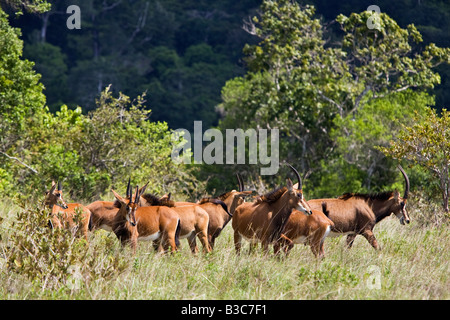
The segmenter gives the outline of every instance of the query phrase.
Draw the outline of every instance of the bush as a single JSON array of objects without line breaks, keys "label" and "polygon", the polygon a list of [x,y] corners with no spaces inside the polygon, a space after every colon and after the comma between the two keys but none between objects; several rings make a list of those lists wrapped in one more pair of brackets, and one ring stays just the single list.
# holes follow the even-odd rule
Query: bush
[{"label": "bush", "polygon": [[[113,237],[108,237],[91,245],[84,239],[75,236],[77,230],[59,229],[49,229],[49,210],[37,207],[27,208],[23,207],[12,225],[14,233],[6,243],[6,270],[9,275],[14,274],[26,277],[35,286],[45,290],[66,290],[80,289],[83,285],[87,286],[98,279],[111,279],[125,270],[128,266],[128,261],[119,255],[117,249],[117,243]],[[81,217],[79,212],[74,219],[79,222]]]}]

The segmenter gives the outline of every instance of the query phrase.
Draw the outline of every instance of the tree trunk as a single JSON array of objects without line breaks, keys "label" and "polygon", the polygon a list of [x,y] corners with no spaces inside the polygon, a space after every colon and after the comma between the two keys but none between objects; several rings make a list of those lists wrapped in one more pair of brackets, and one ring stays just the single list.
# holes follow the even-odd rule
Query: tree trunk
[{"label": "tree trunk", "polygon": [[450,183],[449,179],[447,179],[447,183],[443,191],[443,207],[445,212],[448,213],[449,211],[449,195],[450,197],[449,190],[449,183]]},{"label": "tree trunk", "polygon": [[50,15],[50,11],[48,11],[41,16],[42,22],[40,36],[40,42],[46,42],[46,34],[48,26],[48,23]]}]

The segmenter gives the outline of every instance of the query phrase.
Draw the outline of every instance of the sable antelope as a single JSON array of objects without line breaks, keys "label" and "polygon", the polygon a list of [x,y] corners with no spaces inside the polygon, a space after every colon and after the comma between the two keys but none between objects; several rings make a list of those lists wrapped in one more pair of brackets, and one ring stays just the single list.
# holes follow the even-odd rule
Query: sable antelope
[{"label": "sable antelope", "polygon": [[[239,185],[239,191],[234,190],[224,193],[216,198],[224,202],[228,210],[227,211],[220,208],[216,206],[210,206],[205,208],[209,216],[208,239],[212,250],[215,244],[215,240],[220,234],[225,227],[231,219],[237,207],[244,202],[243,198],[251,194],[253,191],[243,191],[244,187],[240,177],[237,173],[236,175]],[[200,201],[200,203],[211,201],[211,198],[205,198]]]},{"label": "sable antelope", "polygon": [[313,209],[319,210],[323,202],[325,202],[329,213],[328,217],[334,222],[334,226],[331,231],[330,236],[336,236],[342,234],[347,234],[347,244],[350,249],[357,234],[364,236],[374,249],[379,249],[378,243],[373,233],[373,229],[376,223],[394,213],[400,221],[402,225],[410,223],[410,219],[406,208],[406,204],[410,187],[409,180],[406,173],[401,166],[398,166],[405,180],[405,191],[402,198],[398,191],[388,192],[373,194],[346,193],[337,199],[319,199],[307,201]]},{"label": "sable antelope", "polygon": [[[175,202],[165,197],[159,198],[151,194],[145,194],[140,196],[141,201],[140,202],[142,207],[153,206],[167,206],[174,210],[180,216],[180,238],[187,238],[190,248],[193,253],[197,253],[198,249],[196,243],[196,236],[199,238],[206,252],[210,252],[211,248],[208,242],[208,232],[209,216],[205,209],[212,210],[224,210],[228,212],[225,204],[221,201],[212,199],[211,201],[205,201],[200,204],[190,203],[190,205],[185,206],[175,207]],[[155,242],[157,246],[159,243]]]},{"label": "sable antelope", "polygon": [[113,190],[112,191],[116,199],[115,206],[119,209],[113,221],[112,226],[113,231],[120,240],[122,245],[129,244],[135,253],[137,245],[137,240],[148,241],[153,241],[158,240],[159,246],[157,251],[166,252],[170,249],[173,252],[177,251],[179,243],[180,227],[180,219],[177,213],[167,206],[155,206],[139,207],[139,200],[140,196],[138,187],[137,186],[134,200],[130,191],[126,198],[122,197]]},{"label": "sable antelope", "polygon": [[[208,234],[209,216],[207,210],[222,210],[228,213],[227,206],[222,201],[214,199],[205,199],[202,203],[187,205],[178,207],[174,206],[175,202],[166,202],[165,206],[170,206],[173,211],[177,213],[180,219],[180,239],[187,238],[192,253],[196,254],[198,250],[196,242],[196,237],[198,237],[202,245],[205,252],[211,252],[211,247],[208,240]],[[142,196],[145,197],[149,197],[150,195]],[[150,200],[147,204],[151,204]]]},{"label": "sable antelope", "polygon": [[[106,201],[96,201],[86,206],[91,212],[91,219],[89,225],[89,230],[93,231],[97,229],[102,229],[108,231],[113,231],[112,224],[116,215],[118,211],[118,207],[114,205],[114,202]],[[132,195],[130,184],[130,179],[129,179],[126,193],[128,198],[131,193]],[[143,194],[148,186],[148,182],[139,190],[139,194]],[[146,199],[139,197],[139,206],[146,202]],[[166,195],[161,198],[169,198]]]},{"label": "sable antelope", "polygon": [[[46,192],[46,196],[43,204],[51,209],[51,217],[49,223],[52,228],[61,228],[64,226],[68,227],[71,231],[76,231],[80,230],[81,234],[88,240],[88,231],[91,212],[88,208],[78,203],[71,203],[67,204],[63,199],[61,182],[56,183],[52,180],[52,185],[49,191]],[[80,210],[81,218],[79,227],[74,220],[78,210]]]},{"label": "sable antelope", "polygon": [[322,211],[312,209],[312,215],[305,216],[301,211],[293,210],[292,214],[290,215],[285,227],[282,235],[279,240],[274,246],[274,253],[279,253],[280,247],[284,249],[287,256],[293,247],[293,245],[300,243],[309,244],[313,253],[317,257],[322,258],[324,255],[324,241],[334,224],[327,216],[328,212],[326,203],[322,203]]},{"label": "sable antelope", "polygon": [[291,180],[287,178],[287,187],[279,188],[263,196],[253,203],[244,203],[237,208],[233,215],[232,224],[234,231],[234,239],[235,249],[238,255],[240,253],[242,237],[251,242],[251,250],[257,242],[261,242],[264,252],[268,253],[268,246],[279,239],[286,223],[293,209],[297,209],[306,215],[311,215],[311,209],[304,199],[302,189],[301,179],[296,169],[289,165],[297,176],[299,189],[295,189]]}]

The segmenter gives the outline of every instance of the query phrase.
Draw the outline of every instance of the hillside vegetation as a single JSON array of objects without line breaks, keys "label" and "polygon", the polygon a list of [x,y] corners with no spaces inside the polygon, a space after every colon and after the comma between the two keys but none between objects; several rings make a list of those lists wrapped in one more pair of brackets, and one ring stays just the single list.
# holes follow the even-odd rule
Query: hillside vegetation
[{"label": "hillside vegetation", "polygon": [[[0,13],[0,299],[449,299],[450,118],[447,93],[450,58],[448,6],[447,2],[403,0],[401,10],[390,1],[380,1],[381,14],[366,11],[366,1],[347,0],[328,7],[329,1],[176,1],[102,1],[80,0],[81,29],[67,29],[65,9],[74,1],[10,0],[1,2]],[[242,174],[244,188],[262,194],[286,183],[291,174],[286,162],[299,170],[306,199],[335,198],[345,193],[385,194],[399,201],[395,208],[408,209],[412,223],[403,227],[394,217],[383,220],[373,230],[382,249],[376,252],[362,237],[357,237],[352,249],[347,249],[342,238],[326,238],[324,260],[315,259],[308,246],[297,245],[288,257],[275,257],[258,251],[251,254],[235,254],[231,222],[219,238],[213,253],[192,255],[185,240],[179,253],[157,256],[150,243],[140,242],[135,256],[128,247],[122,248],[115,234],[104,231],[89,232],[87,241],[73,236],[69,229],[49,229],[50,208],[43,208],[44,192],[61,183],[66,201],[88,204],[96,200],[113,200],[111,188],[122,194],[128,180],[134,188],[148,183],[147,193],[169,194],[177,201],[195,201],[236,189],[235,173]],[[192,135],[193,120],[200,121],[202,143],[184,154],[186,161],[209,150],[213,163],[174,162],[174,147],[189,141],[174,132],[180,126]],[[224,138],[226,132],[266,130],[278,135],[230,144],[233,158],[225,161],[224,142],[215,137],[213,148],[206,130]],[[276,175],[261,175],[261,169],[267,164],[260,158],[263,148],[277,160]],[[251,150],[259,150],[258,163],[250,163]],[[380,28],[371,28],[367,21],[374,20]],[[78,212],[74,217],[75,225],[82,220]]]},{"label": "hillside vegetation", "polygon": [[[72,263],[66,266],[68,270],[62,270],[58,278],[52,279],[49,273],[28,275],[16,265],[9,269],[6,264],[12,263],[10,253],[6,248],[12,245],[17,246],[22,243],[14,237],[23,236],[22,231],[11,227],[21,209],[13,205],[1,205],[0,216],[4,219],[0,227],[2,238],[0,264],[0,299],[165,299],[169,300],[194,299],[449,299],[450,273],[450,233],[448,224],[435,225],[431,220],[428,225],[420,220],[422,207],[410,206],[411,225],[402,226],[394,216],[384,220],[374,228],[381,247],[381,251],[375,251],[363,237],[359,236],[350,250],[346,248],[344,238],[327,238],[325,242],[325,257],[322,261],[315,259],[308,246],[296,245],[288,257],[265,256],[259,251],[248,255],[248,243],[240,256],[235,255],[231,225],[227,227],[217,240],[215,250],[210,254],[200,253],[196,256],[192,255],[186,241],[182,239],[182,248],[177,254],[161,256],[155,253],[150,243],[141,241],[136,255],[132,257],[130,248],[121,249],[115,235],[102,230],[90,235],[90,244],[88,249],[83,239],[71,244]],[[58,252],[64,244],[60,242],[51,242],[52,233],[46,228],[48,241],[34,240],[44,246],[52,243],[54,247],[46,248]],[[40,268],[33,271],[52,269],[51,260],[45,258],[46,254],[42,254]],[[85,257],[82,264],[77,259]]]}]

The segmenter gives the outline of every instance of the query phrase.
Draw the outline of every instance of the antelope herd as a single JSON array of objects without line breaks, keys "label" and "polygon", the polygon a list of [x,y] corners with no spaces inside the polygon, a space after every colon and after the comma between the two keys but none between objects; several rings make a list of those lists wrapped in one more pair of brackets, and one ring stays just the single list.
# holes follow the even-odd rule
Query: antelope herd
[{"label": "antelope herd", "polygon": [[396,191],[371,194],[347,193],[337,198],[304,200],[302,179],[296,169],[288,164],[298,180],[295,184],[287,177],[286,185],[263,195],[254,196],[253,201],[245,202],[245,198],[252,195],[253,191],[244,191],[244,184],[240,175],[236,174],[239,188],[225,193],[215,198],[204,198],[196,203],[172,201],[170,194],[159,197],[149,193],[145,193],[148,183],[141,188],[137,187],[133,190],[129,179],[125,197],[111,189],[116,201],[96,201],[86,206],[76,203],[67,203],[63,200],[61,183],[52,182],[51,188],[46,194],[43,204],[50,209],[49,227],[54,228],[67,228],[88,240],[89,231],[100,229],[114,232],[122,246],[129,245],[135,253],[138,241],[152,241],[154,249],[161,253],[178,251],[180,240],[186,238],[193,254],[198,252],[196,237],[201,242],[204,252],[209,253],[214,249],[216,239],[230,221],[234,232],[234,245],[236,253],[240,254],[243,238],[249,242],[251,251],[260,243],[266,255],[271,244],[276,255],[283,251],[287,256],[293,247],[297,243],[309,244],[314,255],[319,258],[324,257],[324,242],[327,236],[347,235],[347,246],[351,247],[357,234],[364,236],[374,249],[380,249],[373,232],[375,224],[394,213],[399,219],[401,224],[409,223],[410,219],[406,207],[410,186],[408,177],[402,167],[398,167],[405,180],[405,189],[403,197]]}]

